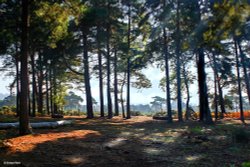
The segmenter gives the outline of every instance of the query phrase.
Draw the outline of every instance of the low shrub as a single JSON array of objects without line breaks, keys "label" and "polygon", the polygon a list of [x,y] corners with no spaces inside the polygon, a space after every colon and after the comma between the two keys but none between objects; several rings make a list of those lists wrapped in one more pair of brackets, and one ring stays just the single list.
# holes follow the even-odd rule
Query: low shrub
[{"label": "low shrub", "polygon": [[168,114],[164,111],[159,111],[161,112],[157,112],[152,116],[157,117],[166,117],[167,115]]},{"label": "low shrub", "polygon": [[4,107],[0,108],[0,115],[15,115],[16,113],[15,114],[16,108],[12,106],[2,106]]},{"label": "low shrub", "polygon": [[74,110],[67,110],[69,111],[64,111],[63,114],[69,116],[80,116],[84,115],[84,113],[80,111]]},{"label": "low shrub", "polygon": [[131,111],[131,116],[142,116],[143,114],[139,111]]}]

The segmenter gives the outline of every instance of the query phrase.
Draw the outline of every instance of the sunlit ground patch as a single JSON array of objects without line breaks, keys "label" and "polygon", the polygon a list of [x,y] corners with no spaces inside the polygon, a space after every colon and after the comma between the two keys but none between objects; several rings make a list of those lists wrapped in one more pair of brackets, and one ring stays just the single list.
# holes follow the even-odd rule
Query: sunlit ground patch
[{"label": "sunlit ground patch", "polygon": [[17,152],[29,152],[33,150],[36,146],[36,145],[47,142],[52,142],[50,141],[57,142],[59,138],[60,139],[66,138],[65,139],[69,138],[80,139],[84,138],[89,137],[89,135],[99,136],[101,135],[98,131],[86,130],[73,130],[75,131],[65,132],[52,132],[45,134],[39,134],[22,136],[14,138],[7,140],[10,146],[8,150],[9,152],[9,154]]},{"label": "sunlit ground patch", "polygon": [[150,148],[146,148],[145,147],[144,152],[151,155],[160,155],[162,151],[161,149],[149,147]]},{"label": "sunlit ground patch", "polygon": [[185,161],[186,160],[190,162],[199,160],[203,157],[200,155],[189,155],[185,157]]},{"label": "sunlit ground patch", "polygon": [[125,136],[123,137],[131,136],[133,134],[130,132],[121,132],[120,136]]},{"label": "sunlit ground patch", "polygon": [[105,146],[103,147],[108,147],[113,148],[114,147],[118,147],[126,143],[127,141],[127,139],[123,138],[117,138],[115,139],[110,141],[103,144]]},{"label": "sunlit ground patch", "polygon": [[81,155],[72,155],[74,156],[69,156],[63,159],[64,160],[66,164],[72,165],[76,165],[81,164],[85,162],[86,162],[86,158]]}]

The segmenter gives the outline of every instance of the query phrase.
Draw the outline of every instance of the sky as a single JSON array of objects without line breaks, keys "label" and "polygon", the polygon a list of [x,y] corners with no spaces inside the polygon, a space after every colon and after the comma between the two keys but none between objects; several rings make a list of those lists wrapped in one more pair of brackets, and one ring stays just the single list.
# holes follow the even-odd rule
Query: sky
[{"label": "sky", "polygon": [[[147,89],[140,89],[140,90],[133,88],[131,88],[131,104],[148,104],[152,101],[153,101],[152,97],[156,96],[165,97],[166,93],[162,91],[159,87],[159,83],[160,79],[164,76],[164,72],[159,69],[155,68],[157,67],[150,66],[142,71],[151,81],[152,83],[152,87]],[[13,77],[5,77],[1,72],[0,79],[0,93],[5,94],[9,94],[9,92],[8,85],[13,81]],[[96,78],[94,76],[92,80],[91,78],[91,87],[93,99],[94,97],[98,103],[99,101],[99,90],[98,79],[94,79]],[[192,85],[191,85],[190,89],[191,95],[191,101],[190,99],[191,104],[196,105],[197,105],[198,101],[197,89],[197,85],[196,83]],[[82,92],[78,91],[77,90],[76,94],[81,96],[84,100],[83,105],[85,101],[85,96]],[[124,89],[124,97],[126,97],[126,86]],[[185,99],[183,99],[183,102],[185,102]],[[104,88],[105,92],[106,88]],[[105,94],[104,97],[106,97]]]}]

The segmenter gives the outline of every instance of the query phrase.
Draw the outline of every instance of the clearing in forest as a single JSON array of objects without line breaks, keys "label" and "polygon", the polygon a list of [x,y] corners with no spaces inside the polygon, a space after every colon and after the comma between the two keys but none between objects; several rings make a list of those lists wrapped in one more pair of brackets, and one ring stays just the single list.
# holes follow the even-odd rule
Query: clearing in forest
[{"label": "clearing in forest", "polygon": [[[250,129],[248,126],[240,124],[237,120],[225,120],[217,122],[215,125],[205,125],[199,122],[195,122],[191,121],[182,123],[176,122],[169,124],[164,121],[154,120],[150,117],[142,116],[138,116],[128,120],[124,120],[120,117],[116,117],[111,120],[97,118],[90,120],[85,119],[82,117],[68,117],[64,119],[72,119],[75,121],[73,125],[61,127],[54,129],[34,129],[34,134],[19,137],[15,137],[17,130],[0,130],[0,136],[2,140],[0,155],[0,162],[2,167],[7,162],[20,162],[22,166],[31,167],[42,166],[47,167],[82,166],[87,167],[95,166],[108,167],[112,166],[127,167],[139,166],[144,167],[161,167],[209,166],[213,167],[218,166],[241,166],[247,165],[250,160],[250,148],[249,139]],[[38,118],[36,121],[46,120],[49,118]]]}]

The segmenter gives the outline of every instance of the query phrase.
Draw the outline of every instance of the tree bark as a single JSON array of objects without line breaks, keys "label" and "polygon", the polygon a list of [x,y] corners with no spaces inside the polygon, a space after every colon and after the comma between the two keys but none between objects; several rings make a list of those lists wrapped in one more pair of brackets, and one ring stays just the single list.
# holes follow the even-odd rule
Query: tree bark
[{"label": "tree bark", "polygon": [[181,1],[177,0],[177,13],[176,28],[177,26],[176,35],[177,33],[176,40],[176,52],[177,60],[176,64],[177,78],[177,97],[178,113],[178,121],[182,122],[183,121],[182,114],[182,108],[181,85],[181,75],[180,71],[181,67],[180,63],[181,65],[180,59],[181,55],[180,50],[180,18],[179,14],[180,16],[180,12],[179,5],[180,7],[180,2]]},{"label": "tree bark", "polygon": [[100,26],[98,23],[97,30],[97,41],[98,57],[98,62],[99,78],[99,90],[100,106],[100,116],[102,117],[106,116],[104,114],[104,102],[103,87],[103,79],[102,64],[102,56],[100,42],[101,38],[100,40]]},{"label": "tree bark", "polygon": [[52,73],[52,68],[51,70],[52,66],[50,66],[49,69],[49,79],[50,91],[49,95],[50,93],[50,107],[51,115],[54,115],[55,113],[53,107],[53,88],[54,90],[53,86]]},{"label": "tree bark", "polygon": [[28,51],[28,47],[29,49],[28,42],[28,37],[29,39],[28,32],[28,16],[29,10],[28,12],[29,5],[29,1],[27,0],[22,0],[22,26],[21,45],[21,89],[20,98],[22,101],[20,105],[20,111],[19,124],[20,122],[19,130],[19,134],[22,135],[30,134],[31,133],[31,129],[29,123],[29,114],[28,116],[29,110],[29,104],[28,96],[29,98],[29,93],[28,86],[29,88],[28,61],[28,56],[29,58]]},{"label": "tree bark", "polygon": [[186,89],[187,96],[186,105],[186,110],[185,119],[188,120],[189,120],[190,113],[189,110],[190,94],[188,80],[187,75],[189,74],[187,74],[185,65],[183,63],[183,74],[184,82]]},{"label": "tree bark", "polygon": [[205,64],[205,57],[204,53],[203,48],[199,48],[198,51],[198,78],[199,92],[200,110],[200,121],[204,121],[204,122],[209,124],[212,123],[212,119],[208,103],[208,99],[207,88],[206,81]]},{"label": "tree bark", "polygon": [[240,67],[238,52],[237,43],[235,38],[234,41],[234,45],[235,49],[234,47],[235,50],[236,62],[237,78],[238,88],[239,100],[240,116],[240,120],[244,123],[245,123],[244,116],[243,108],[242,95],[241,82],[240,69],[239,65]]},{"label": "tree bark", "polygon": [[35,59],[35,54],[33,53],[32,57],[31,55],[31,59],[32,75],[32,117],[35,117],[36,115],[36,102],[37,90],[36,92],[37,88],[36,81],[36,77],[35,62],[34,57]]},{"label": "tree bark", "polygon": [[42,60],[42,56],[40,52],[38,56],[39,56],[38,60],[39,58],[39,64],[38,79],[38,112],[42,114],[43,115],[44,115],[43,108],[43,84],[44,78],[43,69]]},{"label": "tree bark", "polygon": [[242,49],[240,42],[239,40],[238,42],[238,46],[240,53],[241,63],[243,68],[244,76],[245,83],[247,91],[248,99],[250,105],[250,86],[249,79],[247,71],[247,68],[245,63],[246,61],[245,56]]},{"label": "tree bark", "polygon": [[88,52],[87,35],[85,34],[85,30],[83,30],[83,46],[84,50],[83,55],[84,73],[85,90],[86,96],[87,114],[87,118],[94,118],[93,110],[93,106],[91,90],[90,79],[89,73],[89,69]]},{"label": "tree bark", "polygon": [[221,85],[221,81],[217,72],[217,79],[219,94],[219,102],[221,110],[220,119],[223,119],[224,117],[225,112],[226,114],[225,104],[224,103],[223,90]]},{"label": "tree bark", "polygon": [[49,94],[49,69],[47,65],[46,72],[46,106],[47,114],[50,115],[50,109]]},{"label": "tree bark", "polygon": [[214,100],[215,114],[215,118],[217,121],[219,117],[218,112],[218,93],[217,89],[218,91],[217,84],[219,88],[219,81],[218,83],[219,78],[218,73],[218,69],[216,59],[215,54],[216,53],[212,52],[212,58],[208,57],[210,58],[211,61],[212,59],[213,65],[211,65],[213,69],[214,73]]},{"label": "tree bark", "polygon": [[115,50],[114,57],[114,102],[115,112],[115,116],[118,116],[119,114],[119,110],[118,95],[118,85],[117,70],[117,50]]},{"label": "tree bark", "polygon": [[[169,57],[168,48],[167,35],[166,30],[167,29],[163,28],[164,42],[164,53],[165,69],[166,85],[166,96],[167,112],[167,116],[168,118],[167,120],[170,124],[172,121],[172,117],[171,100],[170,88],[169,75]],[[163,7],[167,6],[166,5],[164,0],[164,2]]]},{"label": "tree bark", "polygon": [[218,120],[219,116],[218,118],[218,100],[217,85],[217,80],[216,73],[214,70],[214,100],[215,114],[215,120]]},{"label": "tree bark", "polygon": [[[50,122],[44,122],[30,123],[30,126],[33,128],[55,128],[60,126],[69,125],[73,124],[73,121],[69,120],[60,120],[62,121]],[[0,129],[18,128],[19,127],[19,123],[17,122],[15,123],[0,123]]]},{"label": "tree bark", "polygon": [[128,53],[127,58],[127,107],[126,105],[127,111],[127,117],[125,118],[129,119],[131,118],[130,103],[130,76],[131,64],[130,55],[131,57],[130,52],[130,42],[131,20],[131,7],[129,2],[128,8],[129,12],[128,10],[128,25],[127,40]]},{"label": "tree bark", "polygon": [[52,81],[53,85],[53,97],[52,95],[53,99],[53,110],[54,114],[58,114],[58,107],[56,103],[55,98],[57,95],[57,80],[56,75],[57,77],[57,71],[55,66],[53,69],[53,78],[52,76],[53,83]]},{"label": "tree bark", "polygon": [[19,58],[17,54],[16,57],[16,84],[17,82],[16,89],[16,116],[18,117],[20,114],[20,81],[19,66]]},{"label": "tree bark", "polygon": [[111,75],[111,71],[110,54],[110,30],[109,13],[110,4],[109,2],[107,8],[108,12],[108,16],[107,27],[106,26],[107,30],[106,40],[107,57],[107,97],[108,113],[108,117],[110,120],[113,116],[112,106],[111,91],[111,86],[110,81]]},{"label": "tree bark", "polygon": [[121,84],[120,93],[120,97],[122,110],[122,114],[123,118],[126,118],[125,113],[125,109],[123,95],[123,90],[125,83],[126,73],[125,71],[124,76]]}]

